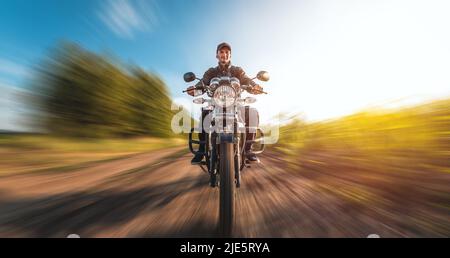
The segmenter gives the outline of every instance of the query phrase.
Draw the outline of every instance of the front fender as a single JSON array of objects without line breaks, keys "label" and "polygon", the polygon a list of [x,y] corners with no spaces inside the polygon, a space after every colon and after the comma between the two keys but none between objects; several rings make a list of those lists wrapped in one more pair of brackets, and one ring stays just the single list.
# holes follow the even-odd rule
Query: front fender
[{"label": "front fender", "polygon": [[224,143],[234,143],[235,138],[233,133],[219,133],[217,137],[217,141],[216,142],[217,144]]}]

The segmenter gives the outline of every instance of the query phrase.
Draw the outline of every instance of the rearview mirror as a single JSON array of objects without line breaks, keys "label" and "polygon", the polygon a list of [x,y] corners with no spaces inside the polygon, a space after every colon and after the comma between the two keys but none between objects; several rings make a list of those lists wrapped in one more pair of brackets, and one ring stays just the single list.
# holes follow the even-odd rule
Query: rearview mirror
[{"label": "rearview mirror", "polygon": [[183,79],[184,77],[184,81],[187,82],[191,82],[195,80],[196,79],[196,75],[194,73],[190,72],[186,73],[185,72]]},{"label": "rearview mirror", "polygon": [[265,81],[265,82],[269,80],[270,78],[269,74],[267,73],[269,72],[264,71],[260,71],[259,73],[258,71],[257,78],[257,79],[261,81]]}]

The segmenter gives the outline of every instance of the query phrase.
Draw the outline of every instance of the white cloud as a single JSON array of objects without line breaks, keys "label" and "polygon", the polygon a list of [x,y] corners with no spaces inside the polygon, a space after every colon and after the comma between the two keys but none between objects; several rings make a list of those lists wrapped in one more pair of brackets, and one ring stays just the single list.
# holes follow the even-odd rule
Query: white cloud
[{"label": "white cloud", "polygon": [[158,11],[158,7],[155,1],[146,1],[140,0],[136,1],[126,0],[109,0],[104,2],[102,9],[98,15],[99,17],[110,30],[120,37],[129,39],[133,38],[136,32],[143,31],[151,31],[159,24]]},{"label": "white cloud", "polygon": [[23,66],[8,60],[0,58],[0,74],[2,74],[14,76],[18,76],[23,77],[28,76],[29,72],[29,70],[25,67]]},{"label": "white cloud", "polygon": [[27,127],[24,122],[27,118],[26,113],[29,108],[23,101],[21,97],[29,93],[25,90],[10,84],[6,83],[0,81],[0,130],[23,131],[30,131],[32,128]]}]

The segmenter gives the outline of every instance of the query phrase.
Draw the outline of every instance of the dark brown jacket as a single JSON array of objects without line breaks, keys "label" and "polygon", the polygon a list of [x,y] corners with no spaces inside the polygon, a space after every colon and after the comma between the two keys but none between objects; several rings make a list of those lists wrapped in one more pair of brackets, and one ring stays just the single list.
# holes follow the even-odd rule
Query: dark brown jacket
[{"label": "dark brown jacket", "polygon": [[217,67],[208,69],[205,73],[202,79],[199,83],[196,84],[196,88],[202,86],[202,80],[205,85],[209,85],[212,78],[217,77],[226,76],[235,77],[239,80],[241,85],[248,85],[255,86],[256,84],[253,80],[246,75],[244,71],[241,67],[233,66],[229,63],[229,64],[223,66],[219,64]]}]

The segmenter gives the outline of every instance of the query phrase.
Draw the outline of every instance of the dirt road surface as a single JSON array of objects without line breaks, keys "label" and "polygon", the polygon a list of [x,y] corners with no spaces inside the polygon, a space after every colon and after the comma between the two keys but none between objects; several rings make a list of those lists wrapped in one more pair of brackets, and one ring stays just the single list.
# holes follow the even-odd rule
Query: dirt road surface
[{"label": "dirt road surface", "polygon": [[[197,166],[190,166],[191,155],[183,147],[148,153],[141,153],[110,161],[95,163],[88,167],[69,169],[0,177],[0,237],[65,237],[72,233],[83,237],[218,237],[216,226],[218,215],[219,190],[208,186],[208,175]],[[292,171],[277,155],[269,152],[261,156],[261,162],[244,171],[242,175],[242,186],[237,193],[237,221],[235,237],[366,237],[372,233],[384,237],[448,236],[450,230],[448,209],[431,210],[421,206],[410,206],[408,202],[390,203],[367,203],[358,199],[354,201],[334,193],[333,189],[360,183],[351,176],[334,178],[327,173],[319,177]],[[424,214],[419,220],[416,216],[409,218],[408,213]]]}]

